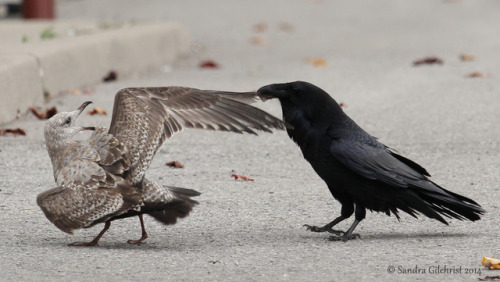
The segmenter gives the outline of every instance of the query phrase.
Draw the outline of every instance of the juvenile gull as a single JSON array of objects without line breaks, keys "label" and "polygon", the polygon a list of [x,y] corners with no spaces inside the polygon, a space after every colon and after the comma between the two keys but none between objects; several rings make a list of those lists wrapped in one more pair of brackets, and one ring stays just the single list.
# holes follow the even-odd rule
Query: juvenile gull
[{"label": "juvenile gull", "polygon": [[[116,219],[139,216],[143,236],[137,240],[129,240],[128,243],[136,244],[148,238],[143,221],[143,214],[148,214],[164,224],[175,224],[178,218],[186,217],[197,203],[192,197],[200,195],[196,190],[158,185],[144,177],[147,170],[155,154],[165,141],[184,128],[196,128],[255,134],[257,130],[269,132],[273,129],[285,129],[283,122],[261,110],[247,104],[256,100],[256,92],[237,93],[201,90],[183,87],[162,87],[160,88],[126,88],[116,93],[111,124],[108,133],[105,128],[82,127],[75,124],[76,119],[90,102],[85,102],[76,111],[59,113],[47,121],[44,132],[48,152],[52,163],[54,177],[57,187],[40,193],[37,198],[37,202],[48,219],[61,230],[70,234],[77,229],[91,227],[99,223],[106,223],[103,229],[91,242],[77,242],[70,244],[77,246],[94,246],[110,226],[110,222]],[[74,136],[82,130],[95,130],[89,139],[82,141],[74,140]]]}]

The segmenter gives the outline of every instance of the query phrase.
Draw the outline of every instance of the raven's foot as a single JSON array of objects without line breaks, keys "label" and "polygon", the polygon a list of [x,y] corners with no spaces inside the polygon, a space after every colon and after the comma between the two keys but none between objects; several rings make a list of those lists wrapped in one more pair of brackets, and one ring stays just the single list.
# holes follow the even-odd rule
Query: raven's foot
[{"label": "raven's foot", "polygon": [[360,235],[356,233],[354,233],[349,235],[347,234],[342,235],[344,236],[330,236],[329,239],[331,241],[341,241],[345,242],[349,240],[353,240],[357,238],[360,239],[361,239]]},{"label": "raven's foot", "polygon": [[335,235],[340,236],[345,234],[345,232],[340,230],[335,230],[330,227],[331,226],[326,225],[322,227],[307,225],[308,224],[304,224],[304,228],[305,226],[307,230],[314,232],[328,232]]}]

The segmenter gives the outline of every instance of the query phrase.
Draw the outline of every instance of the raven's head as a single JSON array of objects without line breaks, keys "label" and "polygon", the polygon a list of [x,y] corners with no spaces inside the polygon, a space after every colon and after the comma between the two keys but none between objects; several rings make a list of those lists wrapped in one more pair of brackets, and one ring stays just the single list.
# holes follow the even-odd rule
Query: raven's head
[{"label": "raven's head", "polygon": [[93,127],[85,127],[77,126],[75,123],[76,120],[82,112],[91,102],[84,102],[77,110],[70,112],[63,112],[55,115],[46,122],[44,129],[44,133],[47,145],[51,145],[48,143],[69,140],[77,133],[83,130],[93,130]]},{"label": "raven's head", "polygon": [[301,81],[295,81],[295,82],[272,84],[261,87],[257,92],[262,101],[269,99],[277,98],[281,101],[289,100],[294,101],[298,104],[304,104],[314,102],[325,99],[331,99],[331,97],[324,91],[318,87],[310,83]]},{"label": "raven's head", "polygon": [[292,87],[292,83],[279,83],[277,84],[273,84],[267,85],[262,87],[257,91],[258,95],[262,101],[266,101],[266,100],[275,98],[282,99],[287,99],[293,94],[294,90]]},{"label": "raven's head", "polygon": [[344,115],[343,111],[334,99],[326,92],[320,88],[310,83],[301,81],[296,81],[287,83],[273,84],[262,87],[257,91],[258,95],[263,101],[274,98],[278,98],[282,107],[284,121],[297,128],[299,122],[304,122],[305,125],[315,121],[337,120]]}]

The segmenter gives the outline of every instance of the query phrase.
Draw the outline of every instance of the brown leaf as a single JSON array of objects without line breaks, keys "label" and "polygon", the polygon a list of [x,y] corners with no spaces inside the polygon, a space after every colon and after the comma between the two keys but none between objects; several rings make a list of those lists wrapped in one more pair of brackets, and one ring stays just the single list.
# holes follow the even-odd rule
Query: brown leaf
[{"label": "brown leaf", "polygon": [[460,53],[460,57],[459,55],[461,61],[474,61],[476,57],[474,55],[470,54],[462,53],[461,55]]},{"label": "brown leaf", "polygon": [[201,67],[199,68],[217,68],[220,66],[217,63],[211,60],[205,60],[207,61],[202,61],[199,66]]},{"label": "brown leaf", "polygon": [[290,33],[294,31],[295,29],[293,25],[289,23],[285,22],[283,22],[278,24],[279,29],[284,32],[288,32]]},{"label": "brown leaf", "polygon": [[25,131],[19,128],[15,129],[0,129],[0,136],[2,136],[8,133],[11,134],[15,135],[13,136],[22,135],[26,135]]},{"label": "brown leaf", "polygon": [[496,280],[500,280],[500,276],[486,276],[483,278],[478,278],[479,281],[485,281]]},{"label": "brown leaf", "polygon": [[326,60],[319,58],[309,57],[311,58],[307,58],[306,60],[308,63],[313,65],[317,67],[323,67],[327,65],[327,64]]},{"label": "brown leaf", "polygon": [[95,91],[91,89],[83,89],[83,91],[82,91],[84,95],[90,95],[95,93]]},{"label": "brown leaf", "polygon": [[179,168],[184,168],[184,165],[178,161],[172,161],[165,164],[165,165],[170,167]]},{"label": "brown leaf", "polygon": [[93,115],[97,114],[102,115],[107,115],[107,113],[104,109],[97,107],[94,108],[94,109],[87,112],[89,115]]},{"label": "brown leaf", "polygon": [[251,39],[251,43],[255,45],[263,45],[267,44],[267,40],[266,37],[262,36],[253,36]]},{"label": "brown leaf", "polygon": [[115,71],[111,71],[103,78],[103,82],[109,82],[117,80],[117,72]]},{"label": "brown leaf", "polygon": [[83,89],[69,89],[64,91],[64,94],[81,95],[79,94],[89,95],[94,93],[93,89],[85,88]]},{"label": "brown leaf", "polygon": [[34,115],[40,119],[48,119],[55,115],[57,112],[56,107],[54,107],[40,111],[38,109],[31,107],[29,109]]},{"label": "brown leaf", "polygon": [[65,93],[75,95],[81,94],[81,90],[79,89],[69,89],[65,91]]},{"label": "brown leaf", "polygon": [[499,269],[500,271],[500,259],[493,258],[489,257],[483,257],[481,264],[491,270],[492,269]]},{"label": "brown leaf", "polygon": [[466,77],[473,78],[484,78],[488,77],[488,75],[484,73],[480,72],[473,72],[468,74],[467,73]]},{"label": "brown leaf", "polygon": [[424,64],[443,64],[444,62],[443,60],[437,57],[424,57],[426,58],[419,59],[414,61],[413,64],[415,66],[421,65]]},{"label": "brown leaf", "polygon": [[233,174],[230,176],[235,178],[235,180],[236,180],[240,179],[246,181],[253,181],[255,180],[246,176],[234,174]]},{"label": "brown leaf", "polygon": [[266,31],[268,27],[267,23],[263,22],[259,22],[259,23],[253,25],[253,28],[255,32],[262,32]]}]

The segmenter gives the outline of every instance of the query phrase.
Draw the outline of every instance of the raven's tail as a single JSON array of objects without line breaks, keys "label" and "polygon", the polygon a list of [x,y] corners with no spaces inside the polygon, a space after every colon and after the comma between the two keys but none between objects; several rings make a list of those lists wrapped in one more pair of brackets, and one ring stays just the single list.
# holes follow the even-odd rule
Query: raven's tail
[{"label": "raven's tail", "polygon": [[441,215],[449,218],[453,218],[461,220],[466,220],[475,221],[480,219],[480,215],[484,214],[485,210],[476,202],[471,199],[447,190],[431,182],[433,184],[443,190],[438,193],[436,190],[432,191],[418,187],[413,187],[405,194],[404,201],[407,205],[405,208],[397,207],[413,216],[415,216],[414,210],[420,212],[430,218],[436,219],[445,224],[448,224]]}]

